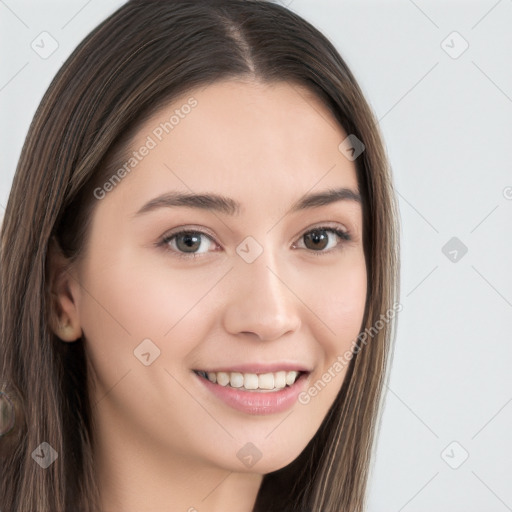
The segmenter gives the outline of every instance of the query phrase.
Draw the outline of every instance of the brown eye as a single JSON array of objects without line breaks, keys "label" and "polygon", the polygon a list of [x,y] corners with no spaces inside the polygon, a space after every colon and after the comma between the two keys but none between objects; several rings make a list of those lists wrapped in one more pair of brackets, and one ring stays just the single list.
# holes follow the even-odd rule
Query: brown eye
[{"label": "brown eye", "polygon": [[163,246],[169,251],[181,257],[195,257],[208,252],[214,244],[213,239],[208,235],[200,231],[183,230],[166,236],[159,243],[159,245]]},{"label": "brown eye", "polygon": [[326,248],[329,242],[329,238],[327,234],[326,235],[326,230],[320,229],[316,229],[311,231],[304,235],[305,246],[309,249],[316,250],[322,250]]},{"label": "brown eye", "polygon": [[[304,241],[305,249],[312,251],[318,255],[329,253],[332,249],[336,249],[343,245],[343,241],[350,241],[351,237],[349,233],[342,230],[330,227],[317,227],[307,232],[301,237]],[[340,239],[341,242],[336,243],[336,238]]]},{"label": "brown eye", "polygon": [[179,251],[185,252],[189,252],[193,253],[197,251],[201,244],[201,234],[194,232],[186,232],[175,235],[176,246]]}]

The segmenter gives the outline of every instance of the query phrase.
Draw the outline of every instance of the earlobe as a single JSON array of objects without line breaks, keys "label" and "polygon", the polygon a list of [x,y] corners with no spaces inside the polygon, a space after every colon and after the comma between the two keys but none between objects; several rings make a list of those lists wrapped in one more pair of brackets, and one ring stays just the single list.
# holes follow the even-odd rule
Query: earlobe
[{"label": "earlobe", "polygon": [[71,342],[78,340],[82,335],[82,330],[80,324],[79,312],[77,307],[79,286],[76,286],[76,281],[70,273],[70,267],[68,259],[64,256],[56,240],[52,237],[50,241],[47,258],[48,266],[48,281],[50,289],[50,306],[49,325],[54,334],[59,337],[62,341]]},{"label": "earlobe", "polygon": [[[81,329],[79,324],[68,320],[63,323],[57,320],[57,328],[54,327],[54,321],[52,326],[52,330],[62,341],[71,342],[77,341],[81,337],[82,333]],[[64,317],[64,315],[61,316]]]}]

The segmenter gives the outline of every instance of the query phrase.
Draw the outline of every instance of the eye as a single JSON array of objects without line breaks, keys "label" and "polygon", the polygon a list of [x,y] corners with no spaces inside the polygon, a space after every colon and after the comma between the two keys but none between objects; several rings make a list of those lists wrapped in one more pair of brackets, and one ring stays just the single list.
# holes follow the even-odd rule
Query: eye
[{"label": "eye", "polygon": [[[201,231],[193,230],[184,230],[171,234],[167,235],[157,244],[160,246],[164,246],[166,250],[176,253],[179,257],[188,258],[193,258],[200,254],[207,252],[209,248],[214,242],[211,236]],[[203,240],[208,240],[205,250],[196,250],[201,247],[201,245]]]},{"label": "eye", "polygon": [[[344,241],[349,241],[352,239],[349,233],[341,229],[325,226],[319,226],[306,232],[302,235],[300,240],[304,240],[304,244],[305,248],[310,250],[319,255],[331,252],[331,250],[343,245],[343,242],[336,243],[335,239],[336,237]],[[334,242],[330,244],[328,233],[335,236],[330,239]],[[294,245],[294,249],[298,246]]]},{"label": "eye", "polygon": [[[155,245],[164,247],[164,249],[173,253],[182,258],[194,258],[201,254],[207,253],[215,243],[211,235],[201,231],[189,229],[190,230],[182,230],[165,236]],[[336,243],[335,237],[344,241],[350,241],[352,239],[349,233],[341,229],[325,226],[320,226],[310,230],[303,234],[300,239],[305,241],[304,247],[294,244],[292,248],[303,248],[308,249],[317,255],[329,253],[344,243],[342,242]],[[331,233],[331,238],[327,235]],[[206,240],[206,244],[201,243]],[[202,250],[198,250],[205,246]]]}]

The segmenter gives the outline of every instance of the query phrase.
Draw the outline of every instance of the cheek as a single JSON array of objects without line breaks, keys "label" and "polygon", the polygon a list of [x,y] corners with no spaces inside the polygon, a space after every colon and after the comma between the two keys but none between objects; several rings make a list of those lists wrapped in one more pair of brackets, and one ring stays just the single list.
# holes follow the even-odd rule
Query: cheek
[{"label": "cheek", "polygon": [[[118,422],[115,428],[127,428],[130,424],[142,431],[150,425],[152,430],[157,433],[155,438],[165,442],[169,425],[184,427],[183,436],[195,425],[191,420],[201,413],[196,402],[184,393],[180,383],[189,378],[186,361],[187,355],[204,340],[208,338],[214,305],[206,296],[222,275],[217,272],[188,272],[170,271],[163,266],[146,265],[134,258],[128,261],[119,256],[115,265],[99,265],[92,260],[83,275],[85,287],[89,291],[81,296],[80,314],[87,345],[87,350],[94,372],[94,402],[99,403],[98,416],[108,418],[113,410],[126,421]],[[161,415],[155,416],[155,411],[162,411]]]},{"label": "cheek", "polygon": [[171,270],[164,265],[151,265],[136,257],[119,254],[111,259],[111,264],[92,260],[81,275],[87,291],[82,294],[80,306],[80,315],[91,358],[98,372],[113,380],[134,365],[139,365],[134,352],[144,340],[149,339],[158,348],[152,348],[155,354],[161,351],[154,363],[172,370],[200,340],[208,337],[209,319],[215,316],[207,312],[214,307],[206,296],[223,275],[223,268],[214,271],[205,269]]},{"label": "cheek", "polygon": [[333,279],[331,284],[330,293],[331,299],[326,305],[331,319],[332,327],[336,334],[336,341],[335,343],[337,351],[345,350],[348,342],[353,342],[361,330],[367,295],[367,278],[365,264],[361,264],[350,268],[350,270],[341,273],[338,279]]},{"label": "cheek", "polygon": [[[358,335],[361,329],[367,295],[367,276],[365,260],[362,251],[355,251],[340,259],[338,264],[301,272],[301,282],[300,296],[315,315],[317,321],[311,321],[310,325],[315,327],[314,337],[322,345],[325,356],[329,359],[336,357],[345,350]],[[307,280],[304,275],[308,276]]]},{"label": "cheek", "polygon": [[299,397],[299,404],[307,410],[307,419],[313,432],[317,429],[341,389],[357,338],[361,331],[367,295],[367,275],[364,257],[362,252],[352,258],[347,258],[337,269],[331,267],[323,272],[316,271],[308,285],[304,284],[303,296],[308,298],[307,304],[315,314],[317,320],[309,324],[317,326],[311,333],[318,344],[320,357],[318,366],[312,374],[305,390]]}]

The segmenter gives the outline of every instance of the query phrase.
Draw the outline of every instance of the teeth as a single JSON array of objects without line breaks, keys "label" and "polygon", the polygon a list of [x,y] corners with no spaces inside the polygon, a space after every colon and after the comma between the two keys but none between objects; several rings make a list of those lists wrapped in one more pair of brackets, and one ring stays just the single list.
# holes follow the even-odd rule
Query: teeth
[{"label": "teeth", "polygon": [[243,378],[243,385],[245,389],[254,390],[258,389],[259,385],[259,379],[258,375],[254,374],[246,374]]},{"label": "teeth", "polygon": [[230,386],[234,388],[241,388],[247,390],[279,390],[289,386],[293,385],[300,373],[296,371],[280,371],[272,373],[259,374],[234,372],[204,372],[200,371],[198,373],[213,383],[216,383],[222,386]]},{"label": "teeth", "polygon": [[[275,387],[279,388],[283,388],[288,384],[287,379],[287,373],[286,371],[280,371],[275,374],[274,381]],[[290,384],[288,385],[292,385],[295,381],[297,376],[295,374],[298,372],[287,372],[290,373],[291,373],[290,378]]]},{"label": "teeth", "polygon": [[228,385],[230,383],[230,379],[228,374],[223,372],[219,372],[216,376],[217,384],[224,386]]},{"label": "teeth", "polygon": [[230,374],[230,385],[233,387],[238,388],[243,387],[244,383],[244,377],[242,373],[238,373],[234,372]]},{"label": "teeth", "polygon": [[295,382],[296,378],[296,375],[294,375],[298,372],[287,372],[285,378],[286,383],[287,385],[291,385]]}]

